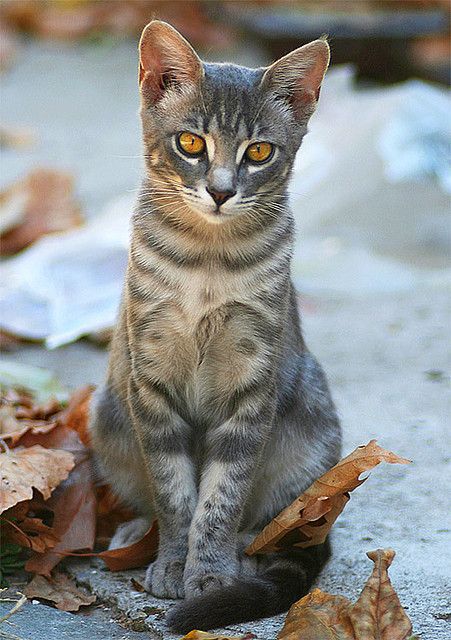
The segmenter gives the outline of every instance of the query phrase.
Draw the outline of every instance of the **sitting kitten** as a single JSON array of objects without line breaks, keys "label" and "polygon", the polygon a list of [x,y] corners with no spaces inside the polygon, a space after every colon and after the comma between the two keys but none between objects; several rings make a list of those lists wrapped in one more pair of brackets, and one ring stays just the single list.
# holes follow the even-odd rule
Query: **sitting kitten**
[{"label": "sitting kitten", "polygon": [[340,457],[340,428],[323,372],[303,341],[290,269],[293,240],[293,217],[287,205],[287,182],[310,117],[314,111],[329,58],[328,43],[319,39],[289,54],[266,69],[250,69],[228,64],[203,64],[189,44],[170,25],[154,20],[144,30],[140,44],[140,89],[146,172],[133,220],[133,230],[122,303],[113,341],[107,380],[95,397],[90,428],[100,470],[119,494],[143,516],[121,527],[113,539],[112,546],[127,544],[140,537],[152,518],[158,518],[160,534],[159,556],[147,571],[146,588],[159,597],[186,598],[169,612],[168,622],[177,631],[221,626],[281,612],[306,593],[328,556],[328,544],[246,560],[243,549],[254,535]]}]

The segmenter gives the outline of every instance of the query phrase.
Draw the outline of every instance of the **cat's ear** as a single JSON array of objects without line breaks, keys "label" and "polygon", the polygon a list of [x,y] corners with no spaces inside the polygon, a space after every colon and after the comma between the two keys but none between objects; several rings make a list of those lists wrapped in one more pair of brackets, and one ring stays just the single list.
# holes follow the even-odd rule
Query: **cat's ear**
[{"label": "cat's ear", "polygon": [[139,83],[141,92],[144,98],[155,104],[162,98],[166,90],[172,87],[187,84],[195,85],[201,80],[203,73],[202,63],[192,47],[179,32],[167,23],[156,20],[151,22],[144,28],[139,45]]},{"label": "cat's ear", "polygon": [[291,52],[274,63],[266,70],[262,79],[262,88],[285,100],[292,108],[296,118],[302,121],[313,113],[319,98],[320,88],[330,60],[330,49],[326,40],[318,39]]}]

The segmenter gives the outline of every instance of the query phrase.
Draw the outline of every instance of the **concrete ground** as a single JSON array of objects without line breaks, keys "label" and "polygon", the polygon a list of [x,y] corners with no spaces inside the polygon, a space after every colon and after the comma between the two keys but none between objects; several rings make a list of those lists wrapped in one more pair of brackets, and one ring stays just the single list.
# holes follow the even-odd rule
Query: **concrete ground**
[{"label": "concrete ground", "polygon": [[[373,471],[369,480],[357,490],[333,529],[334,556],[317,583],[322,589],[356,599],[372,567],[364,552],[390,546],[398,553],[390,572],[393,583],[413,623],[414,631],[424,640],[445,640],[451,636],[451,603],[448,597],[451,584],[449,498],[450,437],[449,433],[451,365],[449,347],[450,290],[446,280],[438,278],[429,286],[390,287],[390,293],[365,293],[309,291],[309,297],[303,299],[304,329],[309,346],[324,365],[343,422],[345,454],[374,437],[385,447],[413,460],[410,466],[381,466]],[[136,61],[132,44],[118,46],[57,49],[50,45],[28,45],[3,83],[3,120],[8,124],[35,126],[41,140],[37,148],[26,153],[6,151],[2,164],[2,182],[9,182],[37,164],[50,164],[76,171],[82,205],[90,216],[110,198],[137,187],[140,156],[135,93]],[[39,604],[29,604],[13,618],[17,626],[9,630],[25,640],[72,638],[173,638],[164,626],[164,613],[170,604],[132,590],[130,578],[142,579],[142,570],[111,574],[92,561],[68,563],[69,571],[96,593],[102,606],[77,615],[63,613]],[[108,353],[85,341],[50,352],[39,346],[22,346],[8,358],[49,368],[67,385],[74,387],[102,380]],[[274,640],[284,617],[229,628],[232,632],[253,631],[260,640]],[[133,628],[146,629],[140,635]],[[119,616],[126,627],[114,620]]]}]

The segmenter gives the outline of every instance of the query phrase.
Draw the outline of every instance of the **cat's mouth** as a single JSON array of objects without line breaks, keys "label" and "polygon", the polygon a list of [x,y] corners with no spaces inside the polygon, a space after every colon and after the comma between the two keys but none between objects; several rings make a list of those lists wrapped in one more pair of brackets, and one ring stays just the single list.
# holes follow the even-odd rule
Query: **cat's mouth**
[{"label": "cat's mouth", "polygon": [[208,203],[201,201],[193,201],[190,199],[186,199],[185,202],[189,209],[194,213],[200,216],[204,219],[214,224],[218,224],[236,216],[236,212],[230,207],[228,211],[223,205],[211,205]]}]

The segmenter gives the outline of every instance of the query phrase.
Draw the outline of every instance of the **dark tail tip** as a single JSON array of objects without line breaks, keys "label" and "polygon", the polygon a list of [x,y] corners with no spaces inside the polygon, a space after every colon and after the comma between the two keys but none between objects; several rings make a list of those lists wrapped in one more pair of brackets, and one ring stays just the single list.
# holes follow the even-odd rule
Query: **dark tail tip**
[{"label": "dark tail tip", "polygon": [[272,589],[270,583],[257,579],[252,579],[235,584],[228,587],[209,592],[203,595],[182,601],[169,611],[166,617],[166,621],[169,627],[177,632],[186,633],[194,629],[206,630],[240,622],[243,622],[271,615],[274,607],[270,603]]}]

